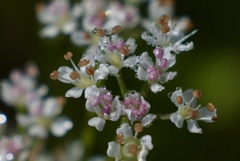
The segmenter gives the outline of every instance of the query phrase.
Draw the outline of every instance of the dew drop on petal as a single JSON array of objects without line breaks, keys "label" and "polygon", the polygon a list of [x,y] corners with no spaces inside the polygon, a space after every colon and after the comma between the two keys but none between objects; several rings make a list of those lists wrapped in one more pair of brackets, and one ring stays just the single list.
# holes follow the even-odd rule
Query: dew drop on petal
[{"label": "dew drop on petal", "polygon": [[169,92],[168,95],[169,98],[171,98],[172,94],[172,92]]}]

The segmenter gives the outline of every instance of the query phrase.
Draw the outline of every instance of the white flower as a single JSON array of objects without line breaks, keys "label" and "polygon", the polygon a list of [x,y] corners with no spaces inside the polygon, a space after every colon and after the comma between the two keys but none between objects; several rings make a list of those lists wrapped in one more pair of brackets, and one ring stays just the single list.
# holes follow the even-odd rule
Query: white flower
[{"label": "white flower", "polygon": [[81,11],[82,9],[80,4],[75,4],[71,9],[69,0],[53,0],[46,6],[42,4],[38,7],[37,13],[37,17],[39,21],[47,26],[40,31],[40,36],[44,37],[48,37],[51,38],[56,36],[60,31],[64,33],[65,34],[69,34],[76,30],[77,26],[77,19],[82,15]]},{"label": "white flower", "polygon": [[[141,80],[148,81],[151,86],[151,88],[150,86],[152,92],[156,93],[164,89],[164,88],[161,84],[173,79],[176,75],[178,73],[174,72],[166,72],[168,68],[169,68],[174,65],[176,61],[175,59],[175,55],[171,54],[169,50],[169,48],[167,48],[164,50],[160,48],[156,48],[154,51],[154,53],[156,57],[156,61],[154,64],[147,52],[144,52],[138,59],[138,61],[137,78]],[[160,50],[162,53],[162,55],[159,54]]]},{"label": "white flower", "polygon": [[98,116],[99,117],[95,117],[89,120],[88,124],[97,128],[97,130],[102,131],[104,127],[106,120],[117,121],[121,115],[122,114],[122,110],[120,106],[120,102],[118,98],[118,96],[113,99],[113,97],[111,93],[104,88],[98,88],[94,86],[87,88],[85,92],[85,98],[87,99],[86,103],[86,107],[88,111],[93,112],[95,112]]},{"label": "white flower", "polygon": [[84,89],[91,86],[96,84],[99,80],[105,79],[109,74],[109,70],[106,65],[102,64],[97,67],[99,68],[95,70],[95,63],[94,58],[90,55],[85,55],[80,61],[77,66],[74,64],[71,58],[73,53],[69,52],[65,55],[66,60],[70,60],[74,68],[74,71],[72,68],[64,66],[59,68],[58,71],[55,71],[50,74],[50,76],[53,80],[58,79],[62,82],[66,83],[70,83],[76,86],[67,91],[65,95],[66,97],[70,97],[77,98],[81,96]]},{"label": "white flower", "polygon": [[150,135],[146,135],[142,137],[139,140],[137,137],[133,136],[133,133],[131,128],[128,123],[123,123],[120,128],[117,129],[117,142],[109,142],[108,144],[107,155],[110,157],[114,157],[116,161],[125,160],[131,160],[146,161],[146,157],[148,153],[148,151],[152,149],[153,147],[152,143],[152,139]]},{"label": "white flower", "polygon": [[190,89],[183,92],[182,91],[181,89],[177,89],[172,95],[171,98],[172,102],[178,107],[178,111],[177,111],[170,116],[170,120],[179,128],[182,128],[184,120],[186,120],[188,125],[188,130],[193,133],[202,133],[202,129],[198,127],[197,120],[201,120],[207,122],[213,122],[217,119],[216,110],[213,104],[211,103],[208,104],[207,107],[200,108],[201,106],[202,105],[196,106],[197,104],[196,99],[201,97],[201,92],[198,90],[194,90]]}]

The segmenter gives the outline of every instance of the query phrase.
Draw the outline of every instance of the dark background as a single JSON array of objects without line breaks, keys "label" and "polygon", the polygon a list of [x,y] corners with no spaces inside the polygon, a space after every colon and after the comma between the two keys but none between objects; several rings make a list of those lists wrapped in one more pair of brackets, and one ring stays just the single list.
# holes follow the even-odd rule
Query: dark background
[{"label": "dark background", "polygon": [[[204,122],[199,122],[199,126],[203,129],[203,134],[192,134],[188,132],[186,126],[181,129],[176,128],[172,122],[168,121],[155,121],[151,127],[144,132],[151,135],[153,139],[154,149],[149,153],[148,160],[154,160],[174,161],[178,160],[191,161],[223,161],[228,160],[235,161],[239,160],[240,145],[239,110],[240,91],[239,84],[240,80],[239,71],[240,54],[239,33],[239,0],[234,0],[230,1],[216,0],[207,1],[201,0],[178,0],[176,8],[176,15],[189,15],[194,23],[194,28],[198,30],[197,34],[188,39],[194,41],[195,46],[194,50],[180,54],[177,58],[177,64],[171,69],[178,71],[178,76],[173,80],[165,84],[166,89],[158,94],[151,94],[147,99],[152,105],[151,112],[156,113],[174,112],[176,108],[167,96],[168,92],[174,91],[176,87],[200,89],[204,95],[199,102],[203,106],[211,102],[216,105],[218,112],[219,120],[213,124],[209,124]],[[50,80],[49,74],[58,67],[71,64],[63,59],[63,55],[69,50],[76,54],[74,57],[77,62],[84,50],[71,44],[68,37],[61,35],[53,39],[42,39],[38,37],[38,32],[43,26],[36,20],[34,8],[36,3],[41,1],[26,0],[22,1],[12,0],[1,0],[0,5],[0,79],[7,78],[12,69],[17,67],[22,68],[27,61],[32,60],[37,64],[40,70],[41,74],[39,82],[47,84],[50,90],[49,95],[53,95],[57,96],[62,95],[72,86],[67,84]],[[63,112],[73,120],[75,128],[62,139],[66,142],[77,137],[87,124],[87,121],[81,120],[85,110],[83,98],[79,99],[68,98],[67,103]],[[107,122],[105,129],[102,133],[96,132],[97,136],[96,143],[93,147],[93,154],[105,154],[107,147],[107,142],[111,141],[115,134],[117,123]],[[0,107],[0,111],[7,114],[10,120],[14,122],[14,110],[1,102]],[[136,83],[137,79],[132,76],[127,78],[127,86],[137,90],[141,83]],[[151,52],[152,48],[146,45],[141,45],[137,51],[147,51]],[[59,139],[53,137],[49,143],[50,150]],[[111,78],[113,82],[106,84],[114,91],[119,90],[114,88],[115,80]],[[143,40],[138,40],[140,44],[144,44]]]}]

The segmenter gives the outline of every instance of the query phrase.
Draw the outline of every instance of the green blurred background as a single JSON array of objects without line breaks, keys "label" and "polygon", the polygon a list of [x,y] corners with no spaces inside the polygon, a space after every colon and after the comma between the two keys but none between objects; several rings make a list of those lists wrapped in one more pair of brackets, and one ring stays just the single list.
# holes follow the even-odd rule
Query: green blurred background
[{"label": "green blurred background", "polygon": [[[165,84],[166,89],[158,94],[151,94],[147,99],[152,105],[151,113],[161,113],[174,112],[176,108],[167,96],[168,93],[174,91],[176,87],[200,89],[204,95],[199,102],[204,106],[210,102],[214,103],[218,111],[219,120],[212,124],[199,122],[199,126],[203,129],[203,134],[192,134],[188,132],[186,126],[179,130],[171,121],[155,121],[151,127],[144,132],[151,135],[153,139],[154,149],[150,152],[147,161],[156,161],[160,160],[167,161],[222,161],[226,160],[239,161],[240,143],[239,109],[240,91],[239,84],[240,80],[239,71],[240,64],[239,17],[239,0],[234,0],[230,1],[216,0],[207,1],[205,0],[178,0],[176,10],[176,15],[189,15],[194,23],[194,28],[198,29],[197,33],[188,40],[193,40],[195,46],[194,50],[180,54],[177,58],[177,64],[170,70],[178,72],[178,76],[173,80]],[[73,51],[75,62],[79,59],[84,50],[71,44],[68,37],[61,35],[54,39],[42,39],[38,37],[38,31],[43,27],[36,19],[34,8],[36,3],[43,1],[26,0],[22,1],[12,0],[0,0],[0,31],[1,35],[0,44],[0,79],[6,78],[11,70],[17,67],[23,68],[25,62],[31,60],[37,64],[40,70],[41,74],[39,82],[47,84],[49,88],[49,94],[58,96],[65,94],[66,90],[73,86],[50,80],[49,74],[60,66],[71,65],[63,59],[63,55],[68,51]],[[82,120],[85,109],[84,105],[85,101],[83,98],[78,99],[68,98],[67,103],[63,112],[73,120],[74,124],[74,129],[67,134],[62,140],[51,136],[49,144],[50,148],[63,140],[65,142],[77,137],[87,124],[87,120]],[[115,134],[117,123],[107,122],[105,129],[101,133],[92,128],[98,137],[93,148],[93,154],[105,154],[107,147],[107,142],[111,141]],[[8,115],[10,120],[14,120],[14,110],[8,107],[1,102],[0,106],[0,110]],[[127,86],[133,89],[138,89],[142,82],[136,83],[137,79],[132,76],[127,79]],[[147,51],[151,52],[152,48],[146,45],[141,45],[142,48],[138,47],[137,52],[148,50]],[[111,78],[111,82],[106,85],[114,92],[118,90],[114,88],[115,80]],[[141,44],[145,44],[142,39],[137,41]],[[125,71],[133,74],[131,71]]]}]

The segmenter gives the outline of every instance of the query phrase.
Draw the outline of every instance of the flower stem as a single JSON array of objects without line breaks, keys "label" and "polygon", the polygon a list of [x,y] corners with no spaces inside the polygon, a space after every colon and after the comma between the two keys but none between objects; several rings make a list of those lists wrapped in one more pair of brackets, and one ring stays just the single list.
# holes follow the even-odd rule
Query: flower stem
[{"label": "flower stem", "polygon": [[169,114],[157,114],[156,113],[157,117],[156,119],[165,120],[169,120],[171,115],[173,114],[171,113]]},{"label": "flower stem", "polygon": [[147,97],[147,94],[149,91],[150,84],[147,82],[145,82],[144,85],[143,85],[141,90],[140,93],[143,97]]},{"label": "flower stem", "polygon": [[122,75],[122,71],[120,70],[116,77],[118,82],[119,87],[121,92],[122,97],[124,98],[125,94],[127,90],[125,83],[125,82]]}]

